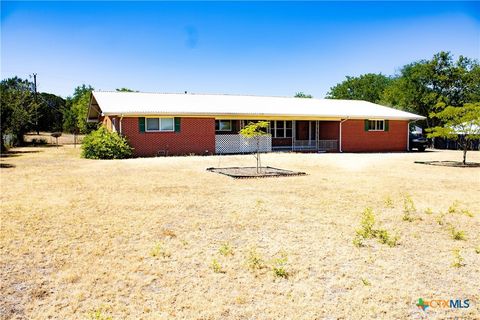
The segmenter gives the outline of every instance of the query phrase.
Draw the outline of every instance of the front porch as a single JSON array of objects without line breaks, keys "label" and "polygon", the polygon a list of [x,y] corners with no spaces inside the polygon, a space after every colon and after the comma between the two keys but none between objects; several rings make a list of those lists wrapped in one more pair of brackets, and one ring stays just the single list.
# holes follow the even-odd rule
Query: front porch
[{"label": "front porch", "polygon": [[[268,135],[260,137],[260,152],[283,151],[316,152],[337,152],[339,148],[338,144],[339,134],[339,121],[303,120],[271,120],[268,130]],[[216,120],[216,133],[215,142],[217,154],[251,153],[256,151],[256,143],[254,139],[248,139],[241,136],[239,132],[250,120]]]}]

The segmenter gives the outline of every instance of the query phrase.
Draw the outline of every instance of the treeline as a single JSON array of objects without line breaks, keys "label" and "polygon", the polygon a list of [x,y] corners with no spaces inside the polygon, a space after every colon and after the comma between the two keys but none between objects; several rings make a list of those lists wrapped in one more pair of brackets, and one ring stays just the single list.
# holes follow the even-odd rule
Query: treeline
[{"label": "treeline", "polygon": [[417,61],[403,66],[396,75],[387,75],[370,73],[354,77],[347,76],[346,80],[332,87],[327,95],[327,98],[338,99],[355,99],[373,102],[411,112],[427,117],[423,124],[428,129],[442,124],[440,119],[431,115],[440,112],[448,106],[462,107],[468,103],[480,102],[480,66],[478,60],[461,56],[455,60],[450,52],[441,52],[434,55],[431,59]]},{"label": "treeline", "polygon": [[[6,142],[11,145],[23,145],[23,135],[28,132],[42,131],[51,132],[64,132],[76,134],[86,134],[96,128],[96,124],[86,122],[90,96],[94,88],[89,85],[83,85],[76,87],[72,95],[65,99],[59,96],[49,93],[42,92],[35,95],[33,83],[31,81],[17,77],[13,77],[0,81],[1,121],[1,129],[2,151],[5,150],[5,146]],[[121,88],[116,91],[133,91],[127,88]]]}]

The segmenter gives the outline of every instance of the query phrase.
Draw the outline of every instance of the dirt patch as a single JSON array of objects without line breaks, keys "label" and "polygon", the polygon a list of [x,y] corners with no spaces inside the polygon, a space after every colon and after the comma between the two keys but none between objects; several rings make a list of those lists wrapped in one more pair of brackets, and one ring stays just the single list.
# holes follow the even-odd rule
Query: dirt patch
[{"label": "dirt patch", "polygon": [[207,168],[207,171],[213,172],[229,176],[236,179],[245,178],[256,178],[275,177],[298,176],[302,175],[306,175],[306,173],[275,168],[266,166],[268,167],[262,167],[258,173],[256,167],[236,167],[214,168]]},{"label": "dirt patch", "polygon": [[472,162],[467,162],[465,165],[463,162],[453,161],[415,161],[415,163],[420,164],[431,165],[440,166],[453,167],[472,168],[478,168],[480,167],[480,163]]}]

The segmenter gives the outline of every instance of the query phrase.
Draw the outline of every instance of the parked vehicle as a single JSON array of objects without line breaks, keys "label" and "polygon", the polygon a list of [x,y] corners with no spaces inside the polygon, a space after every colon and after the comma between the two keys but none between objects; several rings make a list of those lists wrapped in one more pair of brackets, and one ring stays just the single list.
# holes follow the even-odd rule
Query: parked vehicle
[{"label": "parked vehicle", "polygon": [[423,152],[429,145],[429,144],[428,140],[424,137],[422,133],[418,132],[410,132],[409,137],[409,150],[417,149],[419,151]]}]

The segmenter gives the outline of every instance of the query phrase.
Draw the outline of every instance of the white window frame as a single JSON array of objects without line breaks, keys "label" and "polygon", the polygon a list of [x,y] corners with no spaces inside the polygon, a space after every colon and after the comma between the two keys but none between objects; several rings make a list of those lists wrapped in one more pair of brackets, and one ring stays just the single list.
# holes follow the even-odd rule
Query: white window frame
[{"label": "white window frame", "polygon": [[[214,130],[217,132],[231,132],[233,130],[232,121],[233,120],[215,120],[219,122],[218,130]],[[221,122],[229,122],[230,124],[230,129],[226,130],[225,129],[221,129]]]},{"label": "white window frame", "polygon": [[[146,117],[145,120],[145,132],[174,132],[175,130],[175,121],[174,117]],[[158,119],[159,125],[159,129],[157,130],[149,130],[147,124],[147,119]],[[162,119],[167,119],[172,121],[173,122],[173,126],[171,130],[162,130],[162,123],[161,125]]]},{"label": "white window frame", "polygon": [[[271,120],[272,123],[273,121],[273,127],[270,127],[270,132],[272,136],[272,138],[292,138],[293,136],[293,121],[287,120]],[[283,128],[279,128],[280,130],[283,129],[283,136],[279,137],[277,137],[277,122],[283,122]],[[287,137],[287,129],[292,131],[292,133],[290,137]],[[292,126],[289,128],[287,128],[286,123],[288,122],[292,122]]]},{"label": "white window frame", "polygon": [[[369,123],[368,128],[369,126],[369,130],[367,131],[385,131],[385,120],[383,119],[368,119]],[[372,120],[375,124],[375,128],[372,128],[370,127]],[[379,127],[378,123],[382,123],[383,124],[382,129],[378,129]]]}]

